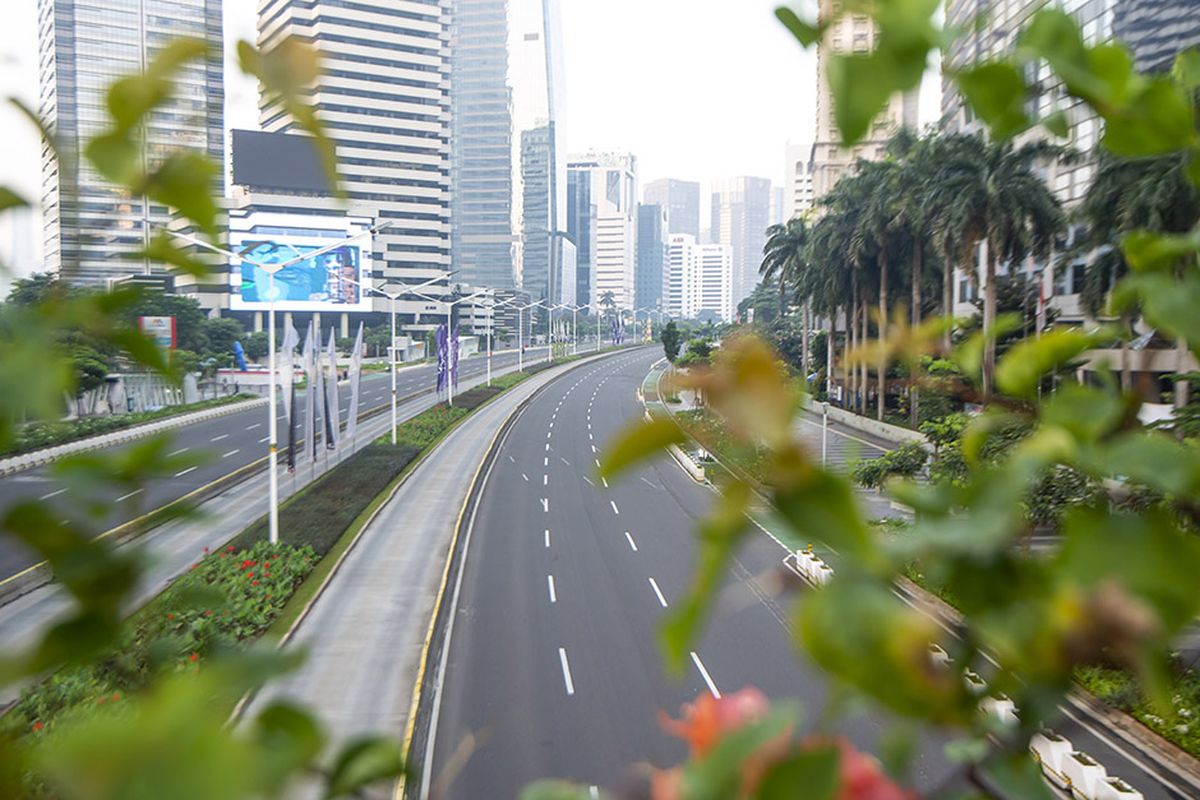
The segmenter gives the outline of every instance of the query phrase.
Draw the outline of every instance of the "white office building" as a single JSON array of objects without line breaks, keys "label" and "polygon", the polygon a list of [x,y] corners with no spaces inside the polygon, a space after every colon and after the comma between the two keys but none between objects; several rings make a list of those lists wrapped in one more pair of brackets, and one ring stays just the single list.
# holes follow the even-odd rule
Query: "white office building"
[{"label": "white office building", "polygon": [[814,206],[814,196],[812,154],[813,148],[811,144],[793,144],[789,141],[786,151],[785,221],[809,215]]},{"label": "white office building", "polygon": [[712,315],[724,322],[731,321],[733,314],[732,291],[733,280],[732,267],[732,256],[728,247],[720,244],[707,244],[699,247],[697,255],[698,267],[698,290],[694,316],[705,317]]},{"label": "white office building", "polygon": [[590,153],[569,159],[568,169],[577,192],[585,186],[590,196],[588,204],[579,204],[578,213],[587,213],[592,230],[594,251],[589,254],[589,262],[585,264],[583,246],[578,242],[580,249],[579,269],[588,269],[593,301],[601,304],[610,292],[616,308],[633,309],[635,301],[636,236],[638,216],[636,157],[627,153]]},{"label": "white office building", "polygon": [[732,289],[734,306],[751,293],[760,280],[759,274],[768,227],[772,224],[772,185],[770,179],[753,177],[740,177],[715,183],[712,196],[711,242],[725,245],[729,250],[732,260]]},{"label": "white office building", "polygon": [[[336,145],[341,181],[351,213],[392,225],[373,238],[371,284],[393,293],[447,273],[450,262],[450,0],[363,0],[353,3],[329,0],[258,0],[258,46],[266,51],[292,36],[311,43],[321,53],[323,69],[308,97]],[[296,132],[295,123],[274,98],[260,98],[260,122],[266,132]],[[419,317],[424,305],[415,303],[400,310]],[[386,311],[389,302],[376,298],[375,310]],[[448,291],[445,285],[429,288],[435,294]]]},{"label": "white office building", "polygon": [[666,274],[664,282],[665,293],[664,300],[664,310],[673,317],[691,318],[697,315],[701,276],[700,251],[695,238],[689,234],[674,234],[669,237],[667,253]]}]

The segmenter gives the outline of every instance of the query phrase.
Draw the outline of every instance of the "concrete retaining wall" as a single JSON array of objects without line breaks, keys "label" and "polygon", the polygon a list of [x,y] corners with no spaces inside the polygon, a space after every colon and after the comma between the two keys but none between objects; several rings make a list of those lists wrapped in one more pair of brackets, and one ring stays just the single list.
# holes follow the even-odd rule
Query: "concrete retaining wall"
[{"label": "concrete retaining wall", "polygon": [[[830,420],[855,429],[876,437],[898,444],[911,441],[923,444],[928,444],[926,437],[922,434],[912,430],[858,415],[831,405],[828,410]],[[820,415],[820,408],[816,403],[809,409],[814,413]]]}]

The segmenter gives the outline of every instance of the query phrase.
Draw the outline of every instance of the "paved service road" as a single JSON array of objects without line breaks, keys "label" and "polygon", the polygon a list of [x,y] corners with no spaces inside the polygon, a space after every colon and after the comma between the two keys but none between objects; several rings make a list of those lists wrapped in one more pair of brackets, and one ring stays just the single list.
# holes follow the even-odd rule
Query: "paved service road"
[{"label": "paved service road", "polygon": [[[714,500],[710,489],[692,482],[672,461],[662,461],[607,487],[595,477],[597,451],[616,431],[643,412],[634,394],[658,352],[644,350],[572,373],[544,390],[518,418],[480,492],[476,519],[470,529],[460,590],[454,596],[443,670],[434,697],[424,789],[439,798],[514,798],[531,780],[556,777],[614,789],[629,783],[638,763],[671,766],[685,757],[683,745],[660,730],[657,711],[677,715],[680,704],[704,692],[730,692],[751,684],[776,699],[799,699],[810,721],[830,702],[828,680],[792,648],[787,614],[770,590],[785,550],[768,535],[755,536],[739,554],[721,594],[718,610],[678,681],[664,675],[655,629],[663,614],[684,592],[692,567],[694,526]],[[1074,742],[1154,799],[1184,797],[1126,758],[1104,732],[1060,725]],[[931,736],[920,740],[911,781],[921,791],[947,785],[953,769],[943,756],[942,743]],[[860,715],[841,720],[837,726],[860,747],[876,750],[887,722],[880,717]]]},{"label": "paved service road", "polygon": [[[692,481],[672,461],[659,462],[606,487],[595,475],[597,451],[617,430],[642,413],[634,393],[658,352],[642,351],[561,379],[535,399],[515,425],[482,492],[452,623],[444,680],[435,708],[434,746],[428,772],[440,798],[516,797],[521,787],[538,778],[557,777],[614,788],[624,784],[639,761],[669,767],[685,757],[683,745],[660,730],[657,711],[677,715],[681,704],[704,692],[728,692],[753,684],[774,698],[800,698],[811,720],[829,700],[827,683],[818,671],[801,661],[790,643],[788,615],[769,590],[784,554],[768,536],[756,537],[737,559],[715,617],[677,681],[664,674],[655,629],[665,611],[683,595],[692,568],[693,528],[714,501],[711,490]],[[916,765],[915,782],[925,789],[939,784],[949,770],[932,741]],[[877,747],[884,724],[877,719],[856,716],[841,727],[862,747]],[[462,770],[452,775],[446,770],[457,748],[472,735],[476,746]]]},{"label": "paved service road", "polygon": [[[181,468],[178,473],[158,479],[133,492],[113,490],[103,498],[109,505],[102,520],[92,523],[102,532],[162,506],[266,456],[268,451],[268,411],[265,405],[194,423],[170,432],[171,452],[196,457],[195,465]],[[52,501],[55,508],[60,509],[64,520],[81,518],[80,502],[55,475],[53,465],[21,472],[0,478],[0,507],[7,507],[22,500],[37,499]],[[390,381],[387,373],[365,373],[360,392],[360,410],[364,411],[390,404]],[[398,373],[397,390],[400,398],[434,389],[435,365],[406,368]],[[0,580],[17,573],[38,560],[16,542],[0,538]],[[462,360],[460,367],[460,381],[486,374],[486,355],[476,355]],[[507,371],[517,363],[516,352],[493,354],[493,372]],[[340,410],[343,423],[348,413],[349,384],[340,386]],[[528,348],[525,363],[534,363],[546,354],[544,348]],[[281,449],[286,446],[287,424],[280,406],[279,436]],[[302,411],[306,406],[302,393],[297,392],[298,405]],[[114,452],[131,446],[124,443],[104,452]]]}]

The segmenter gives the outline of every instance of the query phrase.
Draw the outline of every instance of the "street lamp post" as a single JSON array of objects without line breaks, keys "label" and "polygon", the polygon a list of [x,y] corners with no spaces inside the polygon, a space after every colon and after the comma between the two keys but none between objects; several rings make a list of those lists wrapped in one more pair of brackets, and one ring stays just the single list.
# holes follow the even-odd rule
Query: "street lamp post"
[{"label": "street lamp post", "polygon": [[[432,302],[446,302],[447,334],[447,344],[451,336],[452,316],[452,310],[454,306],[486,294],[489,290],[484,289],[452,301],[436,298],[416,292],[410,292]],[[447,362],[447,401],[449,406],[453,407],[454,390],[452,377],[449,373],[450,367]]]},{"label": "street lamp post", "polygon": [[822,447],[821,451],[822,457],[822,467],[825,468],[827,464],[828,421],[828,417],[829,405],[828,401],[821,402],[822,414]]},{"label": "street lamp post", "polygon": [[[393,445],[397,445],[398,407],[397,374],[396,336],[397,302],[405,292],[395,293],[385,291],[376,287],[365,285],[351,279],[343,279],[367,291],[374,292],[387,298],[390,302],[390,329],[391,337],[389,346],[391,381],[391,436]],[[412,291],[427,287],[447,278],[452,272],[442,275],[411,287],[402,284],[407,291]]]},{"label": "street lamp post", "polygon": [[275,331],[275,274],[282,270],[329,253],[351,242],[376,233],[393,224],[389,222],[375,226],[327,246],[278,264],[263,264],[247,258],[243,255],[182,233],[163,228],[166,233],[175,238],[231,258],[231,266],[245,261],[268,273],[269,367],[269,466],[269,540],[272,545],[279,541],[278,495],[278,473],[277,456],[278,450],[277,411],[277,369],[275,347],[276,340]]}]

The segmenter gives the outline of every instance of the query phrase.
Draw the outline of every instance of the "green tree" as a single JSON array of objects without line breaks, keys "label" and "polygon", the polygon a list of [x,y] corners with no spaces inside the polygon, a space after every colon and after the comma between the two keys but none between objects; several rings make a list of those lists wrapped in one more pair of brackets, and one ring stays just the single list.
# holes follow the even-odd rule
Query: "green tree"
[{"label": "green tree", "polygon": [[661,330],[661,338],[666,358],[673,364],[678,358],[683,338],[674,320],[670,320]]},{"label": "green tree", "polygon": [[229,364],[233,356],[233,345],[235,341],[240,341],[247,335],[243,325],[233,318],[215,317],[204,320],[202,327],[202,336],[207,342],[207,348],[200,353],[207,358],[212,357],[217,359],[220,364]]}]

